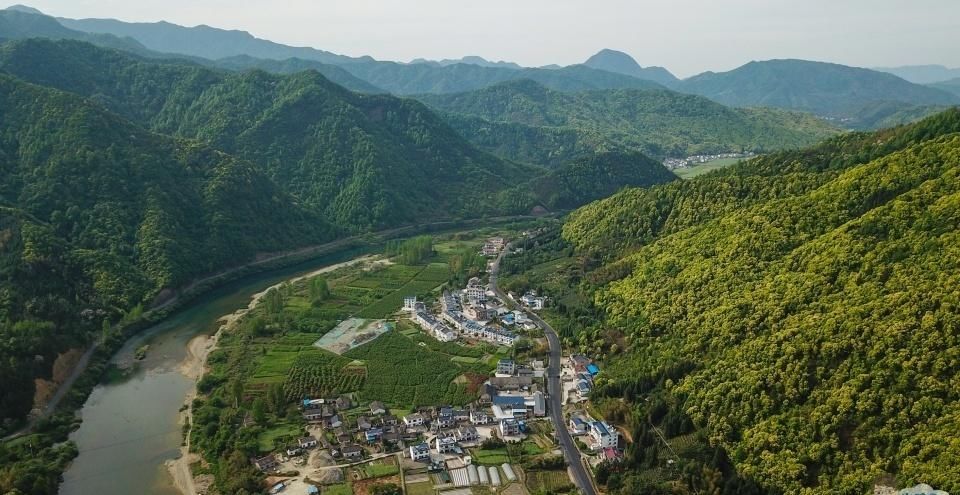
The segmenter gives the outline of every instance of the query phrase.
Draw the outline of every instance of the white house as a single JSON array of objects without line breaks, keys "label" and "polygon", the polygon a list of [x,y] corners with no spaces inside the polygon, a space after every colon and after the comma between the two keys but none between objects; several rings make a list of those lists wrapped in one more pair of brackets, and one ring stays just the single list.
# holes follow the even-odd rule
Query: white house
[{"label": "white house", "polygon": [[502,437],[513,436],[520,434],[520,426],[518,421],[514,419],[504,419],[500,421],[499,428]]},{"label": "white house", "polygon": [[300,448],[311,448],[315,447],[318,443],[318,441],[315,437],[311,436],[307,436],[298,439],[298,444]]},{"label": "white house", "polygon": [[470,422],[475,425],[485,425],[489,423],[490,419],[486,412],[479,410],[473,410],[470,414]]},{"label": "white house", "polygon": [[409,311],[415,311],[417,304],[417,296],[405,296],[403,304],[403,309]]},{"label": "white house", "polygon": [[476,428],[472,426],[460,426],[455,432],[455,437],[458,442],[474,442],[480,439],[479,434]]},{"label": "white house", "polygon": [[409,427],[420,426],[425,425],[425,420],[424,416],[418,413],[417,413],[406,416],[404,416],[403,419],[404,424]]},{"label": "white house", "polygon": [[545,302],[545,298],[541,297],[537,297],[534,292],[529,292],[521,297],[521,303],[529,307],[534,310],[540,310],[544,308]]},{"label": "white house", "polygon": [[509,376],[514,374],[516,370],[516,363],[511,359],[500,359],[498,362],[496,372],[497,375],[504,375]]},{"label": "white house", "polygon": [[581,416],[577,414],[572,416],[569,422],[570,431],[572,435],[585,435],[590,427],[589,423]]},{"label": "white house", "polygon": [[447,453],[454,452],[458,449],[457,440],[454,436],[450,435],[437,435],[435,442],[436,450],[442,454]]},{"label": "white house", "polygon": [[590,426],[590,430],[589,434],[596,443],[598,449],[609,448],[618,448],[618,433],[603,421],[594,421]]},{"label": "white house", "polygon": [[409,447],[410,456],[413,461],[430,461],[430,449],[428,443],[420,443]]}]

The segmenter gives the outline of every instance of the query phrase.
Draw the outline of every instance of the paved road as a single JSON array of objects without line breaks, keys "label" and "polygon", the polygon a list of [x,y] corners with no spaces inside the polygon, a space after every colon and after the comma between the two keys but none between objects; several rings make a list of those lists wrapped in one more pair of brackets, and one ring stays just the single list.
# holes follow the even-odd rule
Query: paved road
[{"label": "paved road", "polygon": [[[557,334],[551,326],[531,312],[530,317],[544,332],[549,344],[550,353],[547,375],[547,390],[549,397],[549,404],[550,416],[557,434],[560,446],[575,482],[581,493],[587,495],[597,495],[589,473],[583,464],[581,455],[572,437],[567,429],[563,416],[561,399],[562,395],[560,375],[560,365],[562,357],[562,346]],[[495,294],[506,302],[510,301],[499,289],[497,280],[501,260],[510,250],[512,244],[508,244],[493,263],[490,273],[490,285]]]}]

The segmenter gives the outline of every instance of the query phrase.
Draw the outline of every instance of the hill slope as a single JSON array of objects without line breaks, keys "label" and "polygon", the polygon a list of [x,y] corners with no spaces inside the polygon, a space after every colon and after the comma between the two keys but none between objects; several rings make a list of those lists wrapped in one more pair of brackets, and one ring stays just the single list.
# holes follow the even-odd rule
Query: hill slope
[{"label": "hill slope", "polygon": [[911,66],[890,67],[874,68],[873,70],[890,73],[913,83],[930,85],[936,83],[956,78],[960,78],[960,68],[948,68],[942,65],[913,65]]},{"label": "hill slope", "polygon": [[32,40],[6,44],[0,51],[0,68],[21,78],[96,99],[115,112],[156,131],[182,137],[199,139],[238,156],[262,164],[267,174],[306,205],[318,209],[343,228],[362,230],[431,218],[473,216],[501,212],[496,194],[537,171],[511,164],[474,149],[419,102],[382,95],[358,95],[330,82],[314,71],[284,76],[255,72],[236,74],[176,63],[157,63],[75,42]]},{"label": "hill slope", "polygon": [[684,80],[677,86],[678,90],[705,96],[724,104],[736,106],[766,106],[811,112],[823,116],[844,119],[856,119],[863,108],[881,102],[896,102],[913,105],[956,105],[960,100],[945,92],[911,83],[890,74],[835,64],[797,60],[771,60],[762,62],[752,62],[731,71],[722,73],[706,73]]},{"label": "hill slope", "polygon": [[546,207],[553,209],[570,209],[610,195],[625,187],[646,187],[678,180],[677,176],[664,167],[661,163],[637,152],[609,152],[595,154],[566,164],[537,179],[523,187],[543,202]]},{"label": "hill slope", "polygon": [[148,49],[158,52],[184,54],[213,60],[243,55],[264,59],[284,60],[290,58],[296,58],[333,64],[371,61],[369,57],[353,58],[307,47],[293,47],[258,38],[245,31],[221,29],[204,25],[186,27],[166,22],[138,23],[125,22],[113,19],[79,19],[57,18],[60,24],[70,29],[91,33],[108,34],[135,39]]},{"label": "hill slope", "polygon": [[578,210],[564,226],[564,235],[584,258],[602,261],[585,286],[601,321],[577,337],[589,352],[608,355],[593,401],[614,408],[625,396],[638,417],[666,418],[672,430],[699,430],[710,444],[726,450],[737,472],[775,493],[866,493],[881,476],[894,475],[899,486],[925,482],[950,491],[960,490],[959,449],[952,439],[960,418],[958,315],[960,183],[960,111],[954,110],[911,126],[873,134],[848,134],[807,150],[774,154],[698,178],[643,190],[628,190]]},{"label": "hill slope", "polygon": [[611,72],[623,74],[642,79],[650,80],[669,87],[680,81],[664,67],[643,67],[629,55],[623,52],[607,49],[603,49],[589,58],[584,62],[586,66]]},{"label": "hill slope", "polygon": [[928,85],[934,88],[944,91],[950,92],[960,98],[960,77],[948,80]]},{"label": "hill slope", "polygon": [[282,60],[262,59],[241,55],[220,59],[209,64],[219,68],[237,71],[243,71],[255,69],[277,74],[291,74],[311,70],[318,72],[332,82],[355,92],[375,94],[388,92],[353,75],[344,69],[338,66],[315,61],[297,58],[290,58]]},{"label": "hill slope", "polygon": [[0,353],[5,386],[0,394],[0,418],[16,418],[29,410],[34,375],[43,374],[58,352],[87,341],[87,332],[98,331],[104,317],[116,321],[117,316],[141,303],[148,303],[161,288],[182,285],[196,276],[252,259],[256,253],[280,250],[331,239],[339,232],[321,217],[303,208],[252,164],[195,143],[186,143],[148,132],[74,95],[28,84],[0,74],[0,136],[0,166],[4,179],[0,185],[0,267],[0,293],[5,294],[0,309],[0,335],[8,336],[42,327],[28,339],[1,339]]},{"label": "hill slope", "polygon": [[552,165],[599,150],[639,150],[656,157],[683,156],[701,153],[748,150],[761,151],[809,144],[837,132],[831,126],[813,117],[766,109],[731,109],[702,97],[663,90],[616,90],[569,93],[553,91],[532,81],[525,80],[506,83],[471,92],[449,95],[424,95],[417,98],[447,115],[448,122],[476,145],[510,159]]}]

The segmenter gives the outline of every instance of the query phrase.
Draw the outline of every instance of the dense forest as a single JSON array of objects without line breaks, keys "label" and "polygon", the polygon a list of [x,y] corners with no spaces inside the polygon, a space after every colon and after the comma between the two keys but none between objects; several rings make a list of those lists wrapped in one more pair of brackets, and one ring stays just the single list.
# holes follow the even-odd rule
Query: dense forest
[{"label": "dense forest", "polygon": [[731,109],[699,96],[681,94],[663,89],[626,89],[569,93],[552,90],[532,80],[520,80],[487,87],[476,91],[446,95],[422,95],[417,98],[443,113],[452,126],[477,146],[508,159],[550,166],[598,151],[635,150],[660,158],[709,153],[752,151],[761,152],[809,145],[838,132],[836,128],[812,116],[770,109]]},{"label": "dense forest", "polygon": [[0,54],[0,68],[36,84],[44,84],[92,98],[121,115],[158,132],[207,142],[219,149],[263,165],[270,177],[309,207],[320,210],[342,228],[356,231],[414,221],[424,216],[473,216],[501,212],[497,191],[537,173],[535,169],[505,162],[473,148],[420,103],[384,95],[359,95],[334,84],[315,71],[283,76],[256,71],[239,74],[212,70],[179,62],[159,63],[77,42],[29,40],[7,44]]},{"label": "dense forest", "polygon": [[[597,322],[570,338],[582,349],[607,358],[594,400],[614,418],[656,418],[636,423],[635,435],[643,436],[651,422],[679,434],[694,430],[711,448],[720,448],[740,477],[776,493],[864,493],[884,479],[901,486],[925,482],[950,491],[958,490],[960,452],[952,441],[960,416],[957,345],[960,272],[957,237],[960,190],[960,111],[952,110],[913,125],[876,133],[844,135],[809,149],[769,155],[689,181],[625,191],[576,211],[564,225],[563,236],[572,246],[584,279],[579,288]],[[616,475],[616,486],[629,487],[636,470]],[[627,414],[616,405],[624,398],[635,410]]]}]

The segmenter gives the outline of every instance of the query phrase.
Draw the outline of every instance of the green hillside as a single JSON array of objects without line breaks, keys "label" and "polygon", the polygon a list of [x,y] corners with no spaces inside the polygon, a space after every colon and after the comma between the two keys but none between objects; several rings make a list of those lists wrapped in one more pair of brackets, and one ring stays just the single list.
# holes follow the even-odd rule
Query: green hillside
[{"label": "green hillside", "polygon": [[854,127],[862,126],[860,112],[880,102],[896,102],[913,106],[950,105],[960,103],[960,99],[944,91],[908,82],[891,74],[836,64],[798,60],[771,60],[749,63],[731,71],[720,73],[708,72],[682,81],[675,89],[705,96],[723,104],[741,107],[763,106],[810,112],[822,116],[843,119]]},{"label": "green hillside", "polygon": [[[650,418],[671,436],[695,432],[711,447],[722,447],[738,477],[756,482],[766,493],[867,493],[877,480],[893,477],[900,487],[926,482],[948,491],[958,491],[960,449],[953,440],[960,417],[957,292],[960,281],[958,218],[960,207],[960,111],[953,110],[911,126],[870,134],[849,134],[805,150],[772,154],[687,181],[679,181],[645,190],[630,189],[577,210],[565,224],[563,235],[590,268],[580,289],[595,316],[579,320],[591,329],[570,336],[585,351],[607,358],[593,399],[600,410],[618,411],[624,397],[634,412],[617,417]],[[635,438],[647,438],[627,451],[632,466],[615,493],[636,493],[650,449],[657,450],[645,424],[635,424]],[[682,458],[681,472],[697,472],[701,488],[728,477],[722,454]]]},{"label": "green hillside", "polygon": [[678,180],[677,176],[664,167],[661,163],[637,152],[608,152],[597,154],[568,163],[551,171],[546,175],[533,180],[530,184],[523,187],[551,209],[570,209],[610,195],[625,187],[646,187]]},{"label": "green hillside", "polygon": [[6,75],[0,77],[0,158],[4,179],[0,185],[0,255],[3,259],[0,274],[0,335],[31,334],[29,339],[3,339],[0,350],[4,381],[0,402],[1,418],[15,418],[27,412],[33,393],[33,377],[48,367],[57,353],[87,342],[90,332],[98,332],[103,319],[113,320],[140,304],[149,303],[161,288],[179,286],[200,275],[253,258],[256,254],[329,240],[339,233],[321,217],[301,207],[252,164],[195,143],[189,143],[150,133],[73,95],[20,82]]},{"label": "green hillside", "polygon": [[88,96],[116,112],[157,132],[209,142],[215,147],[262,165],[267,174],[304,204],[319,211],[340,226],[354,231],[418,221],[423,218],[465,217],[502,212],[496,192],[538,174],[537,170],[508,163],[473,148],[421,103],[384,95],[359,95],[334,84],[314,71],[282,76],[257,71],[238,74],[179,63],[160,63],[71,41],[30,40],[10,43],[0,48],[0,68],[26,80]]},{"label": "green hillside", "polygon": [[652,156],[661,157],[748,150],[757,152],[809,145],[838,131],[826,123],[810,116],[768,109],[731,109],[702,97],[661,90],[614,90],[567,93],[551,90],[529,79],[491,86],[477,91],[447,95],[422,95],[417,98],[446,115],[449,123],[477,146],[506,158],[551,166],[595,151],[638,150]]}]

